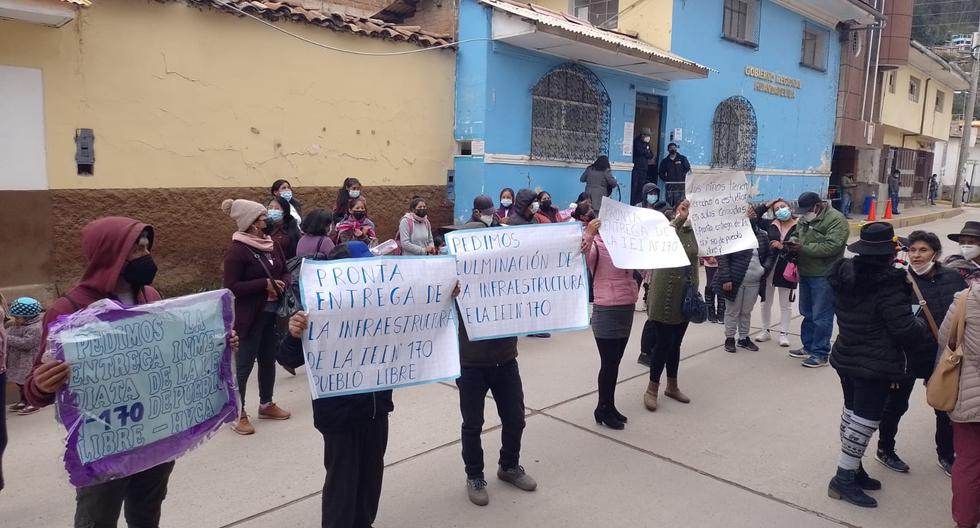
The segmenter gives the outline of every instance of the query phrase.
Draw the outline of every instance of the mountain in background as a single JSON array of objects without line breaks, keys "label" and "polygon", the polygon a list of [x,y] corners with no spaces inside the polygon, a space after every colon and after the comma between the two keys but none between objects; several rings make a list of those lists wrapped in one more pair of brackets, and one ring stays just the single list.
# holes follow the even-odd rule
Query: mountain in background
[{"label": "mountain in background", "polygon": [[980,0],[916,0],[914,6],[914,14],[912,32],[912,38],[927,46],[938,46],[946,43],[952,34],[965,33],[972,33],[978,30],[978,18],[980,18]]}]

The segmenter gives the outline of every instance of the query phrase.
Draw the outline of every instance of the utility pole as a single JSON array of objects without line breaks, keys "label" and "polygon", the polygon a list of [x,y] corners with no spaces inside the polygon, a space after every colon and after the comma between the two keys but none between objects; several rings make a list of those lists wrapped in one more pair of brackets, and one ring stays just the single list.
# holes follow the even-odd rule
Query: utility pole
[{"label": "utility pole", "polygon": [[962,188],[965,176],[966,164],[968,159],[973,129],[972,124],[977,98],[978,84],[980,84],[980,51],[980,32],[974,33],[971,51],[972,68],[971,73],[971,86],[964,114],[963,129],[957,167],[957,173],[952,200],[952,207],[956,208],[961,206]]}]

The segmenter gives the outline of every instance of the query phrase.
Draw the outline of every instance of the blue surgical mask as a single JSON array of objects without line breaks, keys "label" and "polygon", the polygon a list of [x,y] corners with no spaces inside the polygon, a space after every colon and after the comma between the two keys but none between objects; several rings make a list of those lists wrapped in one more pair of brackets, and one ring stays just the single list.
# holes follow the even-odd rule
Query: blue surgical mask
[{"label": "blue surgical mask", "polygon": [[348,191],[349,198],[359,198],[361,194],[361,191],[357,189]]},{"label": "blue surgical mask", "polygon": [[647,203],[651,205],[653,205],[657,203],[659,199],[659,195],[657,194],[648,194],[646,198]]},{"label": "blue surgical mask", "polygon": [[293,194],[291,190],[287,190],[283,191],[280,191],[280,192],[279,196],[285,200],[288,201],[292,200],[293,196]]},{"label": "blue surgical mask", "polygon": [[511,207],[512,203],[513,203],[511,199],[502,199],[501,198],[500,203],[502,207],[507,208]]},{"label": "blue surgical mask", "polygon": [[273,223],[280,222],[283,218],[283,211],[276,209],[267,209],[267,220]]},{"label": "blue surgical mask", "polygon": [[792,215],[790,210],[786,207],[781,207],[775,212],[775,216],[778,220],[782,221],[786,221],[790,219]]}]

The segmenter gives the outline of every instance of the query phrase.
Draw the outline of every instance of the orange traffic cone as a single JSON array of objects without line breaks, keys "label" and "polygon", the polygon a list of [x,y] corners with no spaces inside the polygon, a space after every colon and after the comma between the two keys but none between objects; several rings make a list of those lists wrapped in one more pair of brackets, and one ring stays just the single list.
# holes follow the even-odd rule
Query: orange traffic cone
[{"label": "orange traffic cone", "polygon": [[886,203],[886,209],[883,218],[883,220],[887,220],[892,219],[892,202],[891,198],[889,198]]},{"label": "orange traffic cone", "polygon": [[876,221],[876,207],[877,209],[876,197],[872,196],[871,202],[870,204],[869,213],[866,219],[867,222],[871,222]]}]

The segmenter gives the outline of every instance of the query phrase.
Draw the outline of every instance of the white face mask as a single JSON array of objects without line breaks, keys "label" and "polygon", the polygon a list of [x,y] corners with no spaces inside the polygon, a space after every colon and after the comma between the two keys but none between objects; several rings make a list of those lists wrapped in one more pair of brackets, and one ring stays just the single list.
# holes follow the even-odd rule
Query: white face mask
[{"label": "white face mask", "polygon": [[650,143],[651,139],[651,138],[647,136],[648,137],[644,137],[643,140],[646,143]]},{"label": "white face mask", "polygon": [[911,269],[915,274],[919,276],[923,276],[929,273],[933,268],[935,264],[935,261],[931,261],[924,265],[918,266],[914,264],[910,264]]},{"label": "white face mask", "polygon": [[493,220],[493,215],[481,215],[480,218],[481,222],[482,222],[489,227],[492,224]]},{"label": "white face mask", "polygon": [[538,202],[532,202],[530,206],[531,213],[535,213],[539,212],[540,208],[540,203]]},{"label": "white face mask", "polygon": [[965,245],[961,244],[960,249],[961,253],[966,260],[971,261],[977,258],[980,254],[980,246],[976,245]]},{"label": "white face mask", "polygon": [[806,213],[801,217],[804,222],[811,222],[817,218],[817,213],[813,211]]},{"label": "white face mask", "polygon": [[350,198],[359,198],[361,194],[360,190],[354,189],[356,190],[352,190],[348,191],[348,194]]}]

